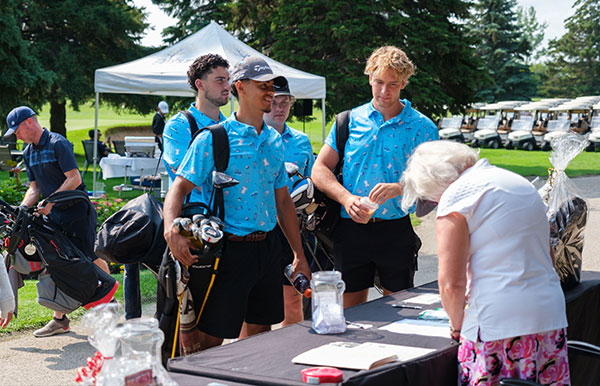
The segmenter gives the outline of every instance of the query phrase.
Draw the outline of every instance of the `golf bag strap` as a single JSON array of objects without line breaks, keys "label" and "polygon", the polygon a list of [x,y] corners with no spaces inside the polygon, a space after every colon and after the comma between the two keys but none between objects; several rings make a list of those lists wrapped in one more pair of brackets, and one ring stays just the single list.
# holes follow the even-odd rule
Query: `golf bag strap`
[{"label": "golf bag strap", "polygon": [[335,116],[336,130],[336,145],[338,152],[339,157],[338,162],[333,172],[337,177],[339,182],[342,183],[342,175],[346,142],[347,142],[349,135],[349,122],[351,110],[347,110],[340,113]]},{"label": "golf bag strap", "polygon": [[73,204],[73,200],[81,200],[87,203],[88,211],[89,216],[92,206],[87,193],[81,190],[68,190],[66,191],[59,191],[55,192],[47,197],[44,201],[48,203],[63,204]]}]

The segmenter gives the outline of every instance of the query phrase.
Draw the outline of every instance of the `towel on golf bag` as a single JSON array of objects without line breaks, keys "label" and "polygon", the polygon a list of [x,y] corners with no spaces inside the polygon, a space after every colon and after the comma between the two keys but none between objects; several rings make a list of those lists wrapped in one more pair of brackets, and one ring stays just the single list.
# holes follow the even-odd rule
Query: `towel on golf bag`
[{"label": "towel on golf bag", "polygon": [[582,255],[584,244],[584,232],[587,219],[588,206],[578,193],[577,189],[567,176],[565,170],[569,163],[573,159],[585,149],[588,141],[582,136],[575,134],[567,134],[552,140],[551,145],[553,150],[550,155],[550,160],[554,168],[551,172],[547,182],[540,190],[540,194],[548,205],[548,216],[550,224],[550,240],[555,258],[555,269],[561,281],[561,285],[565,290],[575,286],[580,282],[582,263]]},{"label": "towel on golf bag", "polygon": [[96,236],[95,251],[97,256],[111,263],[123,264],[138,263],[144,263],[157,268],[161,263],[166,244],[163,235],[163,223],[162,204],[150,194],[146,193],[130,201],[122,208],[107,219],[101,226]]}]

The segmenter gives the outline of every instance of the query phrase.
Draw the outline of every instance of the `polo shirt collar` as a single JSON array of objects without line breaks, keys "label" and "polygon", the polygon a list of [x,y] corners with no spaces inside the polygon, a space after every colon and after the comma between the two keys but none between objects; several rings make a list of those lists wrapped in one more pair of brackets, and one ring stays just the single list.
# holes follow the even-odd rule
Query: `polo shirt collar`
[{"label": "polo shirt collar", "polygon": [[[400,122],[406,122],[410,120],[412,115],[413,110],[410,101],[406,99],[402,99],[399,101],[405,105],[401,113],[386,122],[390,124]],[[373,98],[367,107],[368,115],[371,119],[378,114],[378,116],[382,116],[381,112],[375,109],[373,103]]]},{"label": "polo shirt collar", "polygon": [[293,135],[291,131],[289,126],[284,122],[284,129],[282,135],[281,133],[282,138],[285,137],[292,137]]},{"label": "polo shirt collar", "polygon": [[[243,136],[248,136],[253,134],[258,135],[257,131],[254,127],[238,121],[235,111],[227,120],[231,122],[231,128]],[[261,135],[270,129],[263,120],[262,125]]]},{"label": "polo shirt collar", "polygon": [[48,143],[49,137],[49,132],[44,127],[43,132],[37,145],[35,145],[33,146],[37,149],[42,148]]},{"label": "polo shirt collar", "polygon": [[[215,122],[211,118],[206,115],[198,110],[195,106],[195,102],[192,102],[189,110],[192,112],[192,115],[197,116],[201,118],[205,118],[210,121]],[[219,120],[215,123],[218,123],[223,121],[227,118],[219,111]]]}]

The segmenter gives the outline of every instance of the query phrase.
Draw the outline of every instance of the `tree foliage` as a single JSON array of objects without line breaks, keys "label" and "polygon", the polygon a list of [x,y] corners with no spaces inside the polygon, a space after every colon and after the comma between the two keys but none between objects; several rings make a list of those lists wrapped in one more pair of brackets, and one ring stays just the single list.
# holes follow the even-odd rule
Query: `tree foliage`
[{"label": "tree foliage", "polygon": [[547,96],[557,96],[574,97],[584,95],[600,95],[600,3],[595,0],[577,0],[574,5],[575,14],[565,20],[566,33],[561,37],[549,42],[550,58],[546,66],[545,80],[542,87],[542,95]]},{"label": "tree foliage", "polygon": [[[68,99],[75,109],[94,95],[94,73],[95,69],[138,58],[144,52],[137,43],[146,27],[143,13],[138,9],[130,5],[127,0],[13,0],[10,4],[16,16],[17,24],[21,30],[21,44],[25,44],[29,52],[42,66],[43,72],[36,70],[35,74],[46,74],[49,81],[49,87],[45,89],[43,99],[50,103],[50,114],[51,130],[66,135],[66,104]],[[29,102],[27,95],[20,95],[24,102]]]},{"label": "tree foliage", "polygon": [[487,80],[483,64],[471,48],[473,42],[466,35],[464,26],[456,21],[468,17],[468,3],[458,0],[439,1],[429,0],[415,2],[410,0],[392,1],[357,0],[353,1],[307,0],[301,2],[290,0],[270,0],[200,1],[191,3],[183,0],[152,0],[166,12],[180,20],[176,27],[164,30],[172,41],[180,39],[207,24],[211,19],[219,22],[240,39],[272,58],[305,71],[325,76],[327,81],[327,102],[329,115],[367,102],[371,97],[367,76],[363,74],[366,60],[373,50],[383,45],[395,45],[403,49],[416,65],[417,73],[411,79],[403,95],[409,98],[417,108],[427,114],[442,114],[449,110],[457,112],[473,101],[475,93]]},{"label": "tree foliage", "polygon": [[540,23],[537,18],[537,14],[534,7],[530,6],[529,8],[521,7],[517,7],[517,24],[522,32],[521,38],[529,42],[531,49],[524,59],[526,65],[530,65],[541,58],[544,50],[542,44],[545,34],[545,30],[548,26],[547,22]]},{"label": "tree foliage", "polygon": [[476,52],[483,60],[494,82],[491,86],[481,89],[477,95],[481,100],[488,102],[500,100],[528,100],[536,94],[536,85],[529,68],[525,63],[525,58],[529,56],[531,51],[531,42],[521,37],[523,31],[518,27],[515,11],[517,0],[477,0],[473,7],[471,23],[471,35],[476,40]]}]

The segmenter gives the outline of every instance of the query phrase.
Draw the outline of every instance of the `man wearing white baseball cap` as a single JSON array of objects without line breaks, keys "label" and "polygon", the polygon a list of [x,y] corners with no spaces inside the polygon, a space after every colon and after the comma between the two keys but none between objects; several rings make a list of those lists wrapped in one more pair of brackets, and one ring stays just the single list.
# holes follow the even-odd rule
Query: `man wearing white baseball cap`
[{"label": "man wearing white baseball cap", "polygon": [[166,101],[160,101],[157,107],[157,111],[153,119],[152,126],[152,130],[155,135],[156,141],[159,145],[160,150],[162,151],[163,147],[162,137],[164,128],[166,123],[166,115],[169,111],[169,107]]}]

